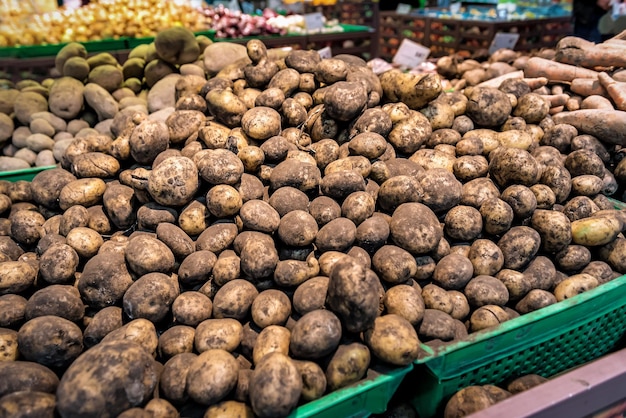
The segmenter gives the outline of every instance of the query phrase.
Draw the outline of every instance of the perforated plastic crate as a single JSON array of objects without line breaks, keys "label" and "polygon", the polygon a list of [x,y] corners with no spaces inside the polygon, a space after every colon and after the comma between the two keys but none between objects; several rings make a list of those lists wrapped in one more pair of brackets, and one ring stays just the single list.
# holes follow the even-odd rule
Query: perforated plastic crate
[{"label": "perforated plastic crate", "polygon": [[479,384],[497,384],[525,374],[536,373],[547,377],[590,361],[621,347],[626,333],[626,274],[589,291],[572,298],[511,320],[492,330],[487,330],[471,334],[468,340],[444,346],[436,350],[427,349],[429,353],[415,362],[414,372],[406,381],[414,387],[412,402],[421,418],[429,418],[441,413],[449,397],[462,388]]}]

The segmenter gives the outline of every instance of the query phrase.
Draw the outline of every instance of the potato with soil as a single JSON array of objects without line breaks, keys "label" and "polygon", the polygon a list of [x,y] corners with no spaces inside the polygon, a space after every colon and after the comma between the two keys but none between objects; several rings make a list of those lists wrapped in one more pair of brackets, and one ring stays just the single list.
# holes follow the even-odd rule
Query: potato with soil
[{"label": "potato with soil", "polygon": [[435,283],[447,290],[458,290],[463,289],[472,278],[474,273],[473,264],[469,258],[460,254],[451,253],[443,257],[437,264],[433,273],[433,279]]},{"label": "potato with soil", "polygon": [[431,309],[427,308],[424,312],[424,318],[417,331],[420,341],[430,341],[432,340],[451,341],[455,338],[456,332],[456,326],[454,318],[447,313],[437,309]]},{"label": "potato with soil", "polygon": [[293,360],[281,353],[271,353],[263,358],[253,371],[250,383],[250,403],[255,414],[261,418],[278,417],[285,417],[297,406],[303,387],[301,375]]},{"label": "potato with soil", "polygon": [[115,306],[111,306],[99,310],[90,320],[83,333],[83,340],[86,348],[91,348],[102,340],[109,333],[123,326],[122,319],[122,308]]},{"label": "potato with soil", "polygon": [[384,73],[380,76],[380,80],[384,95],[390,102],[403,102],[411,109],[417,110],[423,107],[438,96],[443,91],[439,75],[426,73],[420,75],[408,73],[403,73],[399,70],[392,70]]},{"label": "potato with soil", "polygon": [[4,416],[11,416],[17,418],[42,417],[50,417],[54,416],[56,403],[55,396],[47,393],[34,391],[22,391],[10,394],[0,398],[0,413]]},{"label": "potato with soil", "polygon": [[515,310],[522,314],[524,314],[538,310],[545,307],[553,304],[557,302],[556,297],[552,293],[545,290],[537,289],[533,289],[522,299],[515,305]]},{"label": "potato with soil", "polygon": [[14,330],[5,328],[0,328],[0,362],[12,362],[17,361],[19,357],[18,342],[18,332]]},{"label": "potato with soil", "polygon": [[96,308],[102,308],[113,305],[120,301],[129,287],[133,283],[133,279],[128,270],[125,262],[124,255],[120,253],[113,253],[111,254],[100,254],[88,260],[84,267],[77,286],[84,303]]},{"label": "potato with soil", "polygon": [[291,331],[283,326],[271,325],[262,329],[255,340],[251,358],[254,365],[256,365],[260,363],[263,358],[270,353],[277,352],[287,355],[289,354]]},{"label": "potato with soil", "polygon": [[417,358],[420,342],[414,327],[407,320],[400,316],[393,314],[387,314],[376,319],[372,327],[366,330],[364,334],[364,340],[374,355],[383,361],[397,366],[401,366],[409,364]]},{"label": "potato with soil", "polygon": [[493,276],[479,275],[470,280],[465,287],[464,292],[467,297],[468,301],[472,307],[476,308],[487,305],[492,305],[503,306],[509,301],[509,295],[508,290],[502,282]]},{"label": "potato with soil", "polygon": [[501,250],[493,241],[485,239],[476,239],[471,245],[468,257],[471,263],[472,263],[474,275],[488,275],[492,276],[499,272],[502,268],[504,263],[504,257]]},{"label": "potato with soil", "polygon": [[130,269],[139,276],[154,272],[165,273],[169,273],[173,270],[175,262],[174,256],[172,252],[164,243],[153,237],[148,235],[140,235],[131,238],[125,252],[125,258]]},{"label": "potato with soil", "polygon": [[63,369],[72,363],[83,351],[83,337],[82,332],[76,324],[66,319],[51,315],[44,315],[30,320],[21,327],[18,333],[18,346],[21,354],[27,361],[34,361],[54,369]]},{"label": "potato with soil", "polygon": [[322,276],[316,276],[299,285],[294,292],[292,300],[293,309],[301,315],[303,315],[314,310],[325,308],[325,303],[329,279],[328,277]]},{"label": "potato with soil", "polygon": [[572,229],[571,224],[566,215],[561,212],[550,210],[539,209],[533,212],[531,219],[531,225],[539,234],[541,238],[541,249],[549,253],[552,253],[560,251],[568,246],[572,239]]},{"label": "potato with soil", "polygon": [[[470,386],[460,390],[453,395],[451,399],[447,402],[444,413],[444,418],[460,418],[480,411],[488,408],[498,402],[512,395],[510,393],[494,386],[484,385],[486,386]],[[497,396],[494,396],[494,389],[497,394]]]},{"label": "potato with soil", "polygon": [[67,319],[78,324],[83,319],[85,311],[85,307],[76,288],[68,285],[51,285],[36,291],[29,299],[25,311],[25,319],[29,320],[36,317],[48,315],[56,316]]},{"label": "potato with soil", "polygon": [[320,228],[315,238],[314,244],[320,252],[335,251],[345,251],[353,244],[356,238],[356,225],[350,220],[346,218],[340,217],[329,222]]},{"label": "potato with soil", "polygon": [[291,331],[290,350],[294,357],[301,359],[315,359],[323,357],[333,352],[338,347],[342,332],[342,326],[340,320],[333,312],[326,310],[314,310],[303,315],[294,325]]},{"label": "potato with soil", "polygon": [[259,293],[252,303],[251,310],[252,318],[255,324],[262,328],[272,325],[284,325],[291,314],[291,302],[288,296],[282,291],[274,289],[268,289]]},{"label": "potato with soil", "polygon": [[546,378],[535,374],[527,374],[529,375],[522,376],[508,383],[506,388],[510,393],[515,394],[523,392],[548,381]]},{"label": "potato with soil", "polygon": [[479,208],[479,211],[483,218],[483,227],[486,233],[493,235],[500,235],[509,230],[513,222],[514,212],[510,205],[503,200],[497,197],[493,197],[485,200]]},{"label": "potato with soil", "polygon": [[515,148],[507,148],[501,147],[494,151],[490,156],[490,165],[489,174],[497,185],[501,187],[505,187],[514,184],[531,186],[539,182],[542,174],[541,168],[533,156],[527,151]]},{"label": "potato with soil", "polygon": [[208,350],[217,349],[233,352],[238,348],[241,343],[243,336],[243,330],[240,322],[231,318],[221,318],[219,319],[208,319],[201,322],[196,328],[194,340],[194,346],[197,352],[201,353]]},{"label": "potato with soil", "polygon": [[218,290],[213,299],[213,318],[232,318],[242,320],[246,318],[251,308],[254,299],[258,296],[258,291],[251,282],[241,279],[236,279],[227,283]]},{"label": "potato with soil", "polygon": [[14,204],[12,208],[15,212],[8,217],[11,222],[10,229],[10,235],[17,243],[28,246],[36,243],[44,234],[43,226],[46,219],[39,212],[28,210],[16,210],[16,205]]},{"label": "potato with soil", "polygon": [[390,224],[390,234],[391,238],[395,244],[415,255],[425,254],[435,249],[443,236],[443,231],[438,219],[431,209],[421,203],[412,202],[401,204],[393,213]]},{"label": "potato with soil", "polygon": [[241,249],[240,256],[240,268],[242,273],[250,280],[257,280],[272,277],[279,261],[279,256],[272,239],[271,243],[267,243],[256,241],[247,242]]},{"label": "potato with soil", "polygon": [[163,332],[158,339],[158,346],[157,348],[159,357],[163,359],[168,359],[178,354],[192,352],[194,347],[194,343],[195,329],[191,327],[183,325],[174,325]]},{"label": "potato with soil", "polygon": [[366,345],[359,343],[352,343],[350,344],[340,345],[331,358],[326,369],[326,379],[328,388],[333,391],[357,382],[363,378],[366,374],[370,363],[370,351]]},{"label": "potato with soil", "polygon": [[258,106],[246,111],[243,115],[241,121],[241,126],[245,134],[249,137],[255,140],[262,141],[279,134],[281,130],[281,116],[277,111],[269,107]]},{"label": "potato with soil", "polygon": [[594,277],[585,273],[578,273],[580,274],[573,275],[560,282],[554,289],[554,295],[558,302],[571,298],[579,294],[597,287],[599,284],[598,280]]},{"label": "potato with soil", "polygon": [[174,301],[171,307],[174,321],[179,324],[195,327],[203,321],[211,317],[212,311],[212,301],[205,295],[196,291],[184,291]]},{"label": "potato with soil", "polygon": [[450,209],[446,215],[444,221],[444,231],[450,238],[461,241],[471,241],[479,236],[483,228],[482,217],[478,209],[470,206],[459,205]]},{"label": "potato with soil", "polygon": [[307,402],[317,399],[323,396],[326,391],[327,385],[327,379],[324,371],[317,363],[310,361],[296,360],[294,362],[301,375],[303,385],[301,395],[301,400]]},{"label": "potato with soil", "polygon": [[289,246],[303,247],[311,244],[315,241],[319,229],[316,221],[308,212],[301,210],[293,210],[283,216],[280,220],[277,232],[281,242]]},{"label": "potato with soil", "polygon": [[108,183],[103,196],[103,209],[110,222],[118,228],[124,230],[132,226],[135,222],[137,218],[135,210],[136,195],[134,189],[128,186],[114,182]]},{"label": "potato with soil", "polygon": [[512,109],[511,103],[507,95],[503,92],[497,89],[484,87],[470,89],[466,94],[468,98],[468,102],[466,106],[466,114],[478,125],[486,127],[494,127],[499,126],[504,123],[511,113]]},{"label": "potato with soil", "polygon": [[330,86],[326,89],[323,102],[328,115],[335,120],[345,122],[350,121],[360,114],[365,108],[368,100],[367,91],[361,83],[357,82],[338,81]]},{"label": "potato with soil", "polygon": [[385,309],[388,314],[395,314],[404,318],[414,326],[417,326],[423,318],[425,307],[424,301],[420,292],[413,287],[408,285],[401,284],[401,285],[394,286],[387,290],[384,297],[383,302]]},{"label": "potato with soil", "polygon": [[0,295],[18,294],[30,288],[34,284],[37,274],[34,268],[24,261],[5,261],[0,264]]},{"label": "potato with soil", "polygon": [[509,315],[507,313],[502,307],[495,305],[487,305],[480,307],[473,312],[470,318],[470,328],[471,332],[476,332],[485,329],[495,327],[510,319]]},{"label": "potato with soil", "polygon": [[372,268],[382,280],[392,284],[399,284],[404,283],[415,275],[417,271],[417,265],[414,257],[407,251],[399,247],[392,245],[385,245],[376,251],[372,258]]},{"label": "potato with soil", "polygon": [[318,167],[315,165],[300,161],[296,159],[288,159],[278,164],[272,169],[269,182],[271,192],[286,186],[293,187],[306,193],[310,191],[317,190],[322,179],[321,173]]},{"label": "potato with soil", "polygon": [[527,226],[514,226],[500,238],[497,244],[501,251],[504,257],[504,263],[503,267],[509,269],[520,269],[526,266],[538,252],[541,244],[541,237],[537,231]]},{"label": "potato with soil", "polygon": [[213,253],[207,250],[200,250],[194,252],[188,256],[181,262],[177,272],[178,276],[178,280],[181,285],[190,287],[203,284],[207,281],[217,260],[217,256]]},{"label": "potato with soil", "polygon": [[536,93],[527,93],[518,98],[517,106],[514,109],[512,114],[517,117],[522,117],[528,124],[537,124],[547,116],[550,109],[550,104],[540,95]]},{"label": "potato with soil", "polygon": [[236,386],[239,367],[238,363],[234,356],[225,350],[214,349],[203,352],[193,360],[189,366],[186,381],[187,391],[191,399],[200,404],[205,405],[210,405],[221,401]]},{"label": "potato with soil", "polygon": [[148,181],[148,191],[154,200],[158,203],[165,206],[182,206],[190,202],[199,188],[198,169],[191,159],[181,156],[168,158],[162,162],[151,171]]},{"label": "potato with soil", "polygon": [[387,137],[388,140],[398,152],[409,155],[418,150],[428,139],[433,131],[429,120],[421,113],[416,111],[410,110],[407,117],[393,124],[393,128],[389,133]]},{"label": "potato with soil", "polygon": [[37,174],[33,179],[31,183],[31,189],[33,200],[37,203],[51,209],[57,209],[59,203],[58,201],[60,192],[66,184],[76,179],[76,177],[69,172],[60,168],[54,168],[50,170],[45,170]]},{"label": "potato with soil", "polygon": [[123,298],[123,303],[124,311],[128,317],[132,319],[143,318],[147,319],[154,323],[161,322],[170,311],[171,305],[180,293],[177,281],[163,273],[154,272],[146,274],[137,279],[126,291]]},{"label": "potato with soil", "polygon": [[376,201],[377,205],[385,212],[390,213],[394,211],[400,204],[411,202],[421,202],[423,194],[422,188],[418,180],[414,176],[402,175],[397,175],[386,180],[381,184],[377,194]]},{"label": "potato with soil", "polygon": [[341,319],[343,327],[350,332],[357,332],[362,331],[370,327],[378,315],[379,303],[379,288],[380,284],[378,278],[374,272],[364,267],[358,261],[351,257],[346,257],[337,261],[330,274],[327,297],[327,307]]}]

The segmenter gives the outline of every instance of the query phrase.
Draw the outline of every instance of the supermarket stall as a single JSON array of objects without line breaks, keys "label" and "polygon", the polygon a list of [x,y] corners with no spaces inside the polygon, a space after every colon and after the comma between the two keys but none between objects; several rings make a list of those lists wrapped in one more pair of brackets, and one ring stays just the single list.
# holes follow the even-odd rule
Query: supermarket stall
[{"label": "supermarket stall", "polygon": [[[0,63],[8,74],[0,77],[0,352],[0,417],[207,418],[230,416],[277,418],[393,417],[452,418],[522,402],[529,413],[558,415],[581,402],[575,412],[586,415],[620,400],[626,329],[626,56],[626,34],[598,45],[575,37],[561,37],[569,17],[491,12],[463,15],[465,6],[387,15],[388,40],[416,39],[422,48],[403,62],[377,58],[378,3],[320,1],[284,15],[272,9],[245,15],[223,7],[193,9],[197,28],[167,14],[180,0],[145,13],[143,0],[134,0],[114,13],[119,22],[100,33],[107,15],[97,11],[45,34],[6,32]],[[517,34],[517,44],[489,52],[498,34]],[[549,389],[569,373],[575,373],[568,390]],[[548,389],[534,400],[532,387],[543,382]],[[550,27],[541,32],[529,29],[535,23]],[[595,376],[584,371],[599,363]],[[132,22],[140,14],[146,26]],[[499,409],[491,416],[510,416]]]},{"label": "supermarket stall", "polygon": [[431,8],[416,10],[407,14],[400,14],[396,12],[381,12],[379,32],[380,40],[379,56],[384,59],[391,59],[403,39],[409,39],[430,48],[433,55],[437,57],[458,52],[469,54],[489,48],[497,33],[512,33],[520,35],[513,47],[519,51],[528,51],[554,47],[559,39],[570,34],[572,30],[570,10],[562,6],[540,7],[518,7],[516,12],[499,16],[495,5],[474,5],[462,6],[458,2],[459,10],[452,13],[449,8]]}]

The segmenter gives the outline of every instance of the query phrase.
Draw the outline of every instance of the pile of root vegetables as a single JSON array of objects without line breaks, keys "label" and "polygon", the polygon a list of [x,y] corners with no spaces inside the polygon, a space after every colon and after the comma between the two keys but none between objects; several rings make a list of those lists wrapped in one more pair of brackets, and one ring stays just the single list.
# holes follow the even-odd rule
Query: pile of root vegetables
[{"label": "pile of root vegetables", "polygon": [[[179,30],[131,53],[132,64],[112,62],[108,55],[88,59],[77,45],[69,45],[56,59],[63,78],[24,83],[0,91],[0,130],[10,152],[37,144],[57,157],[59,167],[38,173],[32,181],[0,182],[0,361],[0,410],[14,416],[92,417],[97,416],[286,416],[298,406],[361,380],[376,365],[405,367],[417,358],[420,344],[445,344],[579,294],[626,273],[626,214],[607,197],[624,193],[626,162],[621,158],[626,113],[619,110],[585,109],[557,112],[560,94],[572,99],[574,80],[557,80],[533,67],[535,57],[527,60],[520,74],[512,61],[489,65],[514,68],[489,86],[486,79],[453,92],[444,92],[439,74],[413,74],[392,70],[377,77],[360,58],[345,55],[323,60],[316,51],[269,52],[261,42],[202,46],[195,38]],[[609,74],[593,77],[606,89],[606,101],[620,109]],[[603,74],[578,67],[575,74]],[[452,68],[442,69],[443,76],[453,78]],[[544,68],[565,64],[549,60]],[[593,118],[603,118],[600,130]]]}]

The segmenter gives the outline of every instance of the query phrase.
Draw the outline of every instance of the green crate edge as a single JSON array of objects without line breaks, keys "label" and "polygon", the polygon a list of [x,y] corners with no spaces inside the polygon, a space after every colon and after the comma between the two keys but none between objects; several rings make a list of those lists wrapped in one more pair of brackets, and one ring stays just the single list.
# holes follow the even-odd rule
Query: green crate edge
[{"label": "green crate edge", "polygon": [[[367,417],[374,413],[380,413],[386,410],[387,405],[407,374],[414,368],[413,363],[405,367],[392,369],[379,374],[373,378],[363,380],[345,388],[338,390],[299,407],[288,418],[323,418],[350,417],[354,418]],[[40,172],[50,169],[57,168],[57,165],[19,170],[0,172],[0,180],[6,180],[14,182],[22,180],[30,181]]]},{"label": "green crate edge", "polygon": [[411,372],[414,366],[410,364],[406,367],[387,370],[371,379],[366,379],[344,388],[328,394],[319,399],[300,406],[287,418],[348,418],[367,417],[375,413],[381,413],[385,411],[389,402],[407,374]]},{"label": "green crate edge", "polygon": [[0,172],[0,180],[4,180],[13,182],[25,180],[26,181],[30,181],[39,173],[46,170],[57,168],[56,164],[51,166],[47,166],[37,167],[25,169]]},{"label": "green crate edge", "polygon": [[[489,373],[495,363],[505,360],[513,361],[512,356],[524,356],[523,352],[571,333],[576,333],[579,327],[591,324],[594,320],[623,309],[623,328],[626,329],[626,274],[617,278],[594,289],[572,298],[511,320],[506,322],[494,330],[487,330],[476,333],[471,340],[455,343],[435,351],[426,347],[427,354],[416,361],[413,373],[406,379],[416,390],[411,402],[421,418],[430,418],[443,408],[445,402],[458,388],[458,382],[469,373],[485,372]],[[601,347],[597,348],[595,352],[584,352],[579,354],[576,359],[557,367],[542,365],[543,369],[553,369],[552,375],[595,359],[613,350],[624,337],[620,337]],[[542,373],[539,366],[530,366],[521,365],[517,368],[512,367],[509,378],[522,373]],[[603,340],[602,332],[609,332],[601,329],[588,339],[590,343]],[[482,379],[474,384],[499,383],[493,379]]]}]

